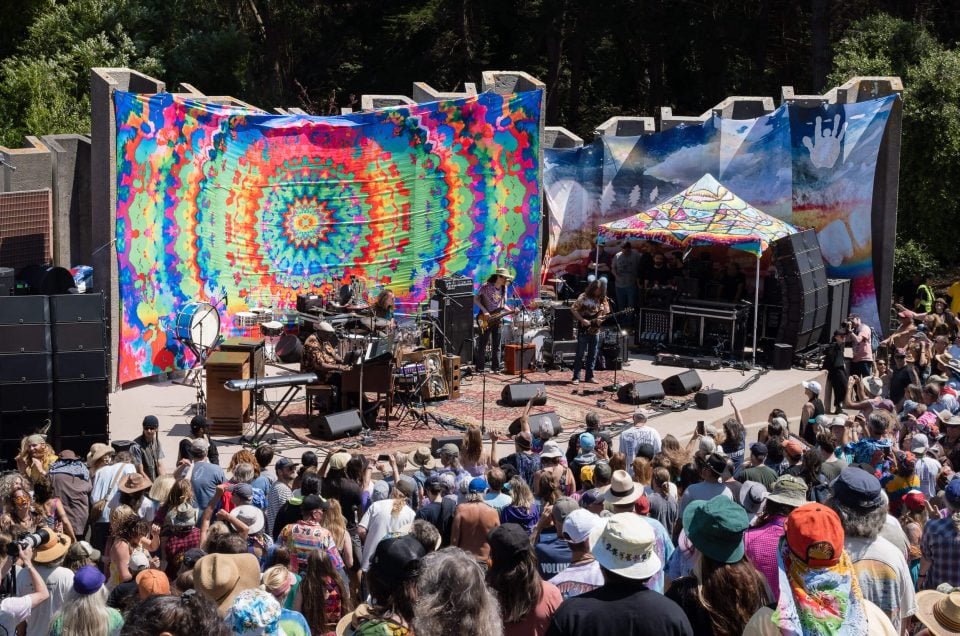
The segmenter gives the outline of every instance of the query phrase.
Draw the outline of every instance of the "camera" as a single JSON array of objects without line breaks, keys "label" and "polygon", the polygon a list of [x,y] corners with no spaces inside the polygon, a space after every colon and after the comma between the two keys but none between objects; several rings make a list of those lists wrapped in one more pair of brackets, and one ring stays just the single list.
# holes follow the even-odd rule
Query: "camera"
[{"label": "camera", "polygon": [[13,557],[18,557],[22,548],[35,548],[49,541],[51,535],[48,530],[42,528],[33,533],[22,533],[15,540],[8,544],[7,549],[7,555]]}]

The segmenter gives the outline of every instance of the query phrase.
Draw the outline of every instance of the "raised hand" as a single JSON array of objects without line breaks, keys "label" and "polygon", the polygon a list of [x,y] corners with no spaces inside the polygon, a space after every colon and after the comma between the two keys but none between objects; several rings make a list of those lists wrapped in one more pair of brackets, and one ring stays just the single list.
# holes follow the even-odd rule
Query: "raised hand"
[{"label": "raised hand", "polygon": [[804,136],[802,140],[803,145],[809,150],[811,163],[818,168],[832,168],[838,159],[841,148],[841,143],[846,131],[847,123],[840,127],[840,113],[834,116],[832,130],[822,131],[822,117],[817,116],[815,122],[815,132],[813,138]]}]

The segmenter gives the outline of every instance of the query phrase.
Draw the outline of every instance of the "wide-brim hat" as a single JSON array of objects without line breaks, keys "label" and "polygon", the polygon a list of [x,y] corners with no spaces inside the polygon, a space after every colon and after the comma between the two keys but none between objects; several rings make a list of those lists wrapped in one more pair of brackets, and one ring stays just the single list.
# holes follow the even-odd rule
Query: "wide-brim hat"
[{"label": "wide-brim hat", "polygon": [[115,454],[115,451],[113,447],[109,445],[101,443],[94,443],[91,447],[87,455],[87,465],[92,468],[99,461],[106,456]]},{"label": "wide-brim hat", "polygon": [[883,384],[881,379],[874,376],[870,376],[861,379],[861,387],[866,393],[872,397],[878,397],[882,392],[883,388]]},{"label": "wide-brim hat", "polygon": [[414,464],[420,467],[430,469],[434,469],[438,467],[439,463],[432,455],[429,447],[422,446],[417,448],[413,455],[412,460]]},{"label": "wide-brim hat", "polygon": [[739,562],[744,556],[743,532],[749,527],[749,518],[745,509],[731,499],[723,495],[719,495],[709,500],[697,500],[690,503],[684,510],[682,522],[683,528],[691,542],[701,553],[716,561],[729,564]]},{"label": "wide-brim hat", "polygon": [[935,590],[924,590],[917,593],[916,598],[918,609],[915,616],[934,636],[954,636],[960,632],[960,592],[943,593]]},{"label": "wide-brim hat", "polygon": [[631,512],[614,514],[590,536],[591,551],[595,559],[602,567],[623,577],[635,580],[645,580],[655,575],[664,567],[656,551],[656,537],[652,527],[643,517]]},{"label": "wide-brim hat", "polygon": [[935,360],[944,366],[949,366],[951,361],[954,359],[952,355],[946,352],[944,352],[934,356]]},{"label": "wide-brim hat", "polygon": [[70,537],[62,533],[51,532],[48,530],[50,537],[47,542],[35,548],[33,558],[34,562],[40,564],[52,563],[63,557],[72,544]]},{"label": "wide-brim hat", "polygon": [[139,473],[131,473],[122,478],[119,487],[119,491],[129,494],[136,493],[150,489],[152,485],[152,481],[147,477]]},{"label": "wide-brim hat", "polygon": [[952,358],[945,365],[952,371],[960,374],[960,359]]},{"label": "wide-brim hat", "polygon": [[263,512],[255,506],[251,505],[240,505],[229,512],[232,517],[236,518],[247,526],[249,534],[256,534],[263,530],[265,524],[265,520]]},{"label": "wide-brim hat", "polygon": [[498,276],[502,276],[508,280],[513,280],[514,277],[506,267],[500,267],[495,270],[494,274]]},{"label": "wide-brim hat", "polygon": [[260,582],[260,570],[258,558],[251,553],[231,554],[218,554],[206,555],[199,559],[193,568],[195,589],[216,604],[221,617],[225,615],[236,597],[240,592],[258,587]]},{"label": "wide-brim hat", "polygon": [[614,505],[634,504],[644,493],[643,487],[632,480],[627,472],[623,470],[617,470],[613,474],[609,489],[604,493],[603,497],[604,501]]},{"label": "wide-brim hat", "polygon": [[799,507],[807,503],[807,486],[805,481],[798,477],[791,475],[783,475],[776,480],[772,486],[771,492],[767,495],[767,499],[774,502],[795,507]]}]

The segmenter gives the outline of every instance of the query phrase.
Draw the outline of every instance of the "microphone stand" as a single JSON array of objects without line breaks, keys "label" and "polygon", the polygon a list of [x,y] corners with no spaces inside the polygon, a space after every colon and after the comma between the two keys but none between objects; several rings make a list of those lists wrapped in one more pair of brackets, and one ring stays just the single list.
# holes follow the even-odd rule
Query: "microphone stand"
[{"label": "microphone stand", "polygon": [[518,365],[520,369],[519,376],[517,383],[521,384],[527,381],[525,377],[525,370],[524,357],[525,351],[524,347],[525,343],[525,335],[526,319],[529,313],[523,301],[516,292],[515,286],[511,284],[511,294],[519,301],[521,310],[519,323],[520,325],[520,347]]}]

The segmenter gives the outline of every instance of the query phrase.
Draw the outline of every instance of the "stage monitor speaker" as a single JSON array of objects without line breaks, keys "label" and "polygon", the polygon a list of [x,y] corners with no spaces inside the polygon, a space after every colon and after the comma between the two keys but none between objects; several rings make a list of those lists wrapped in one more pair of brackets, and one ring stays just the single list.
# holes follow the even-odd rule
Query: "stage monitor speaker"
[{"label": "stage monitor speaker", "polygon": [[311,434],[325,440],[333,440],[348,436],[354,436],[360,433],[363,427],[359,412],[355,410],[351,410],[322,416],[310,423]]},{"label": "stage monitor speaker", "polygon": [[794,350],[792,345],[784,343],[774,343],[771,359],[773,370],[787,370],[791,368],[793,358]]},{"label": "stage monitor speaker", "polygon": [[519,374],[522,369],[526,371],[533,366],[535,358],[536,349],[534,343],[524,343],[521,352],[521,346],[518,342],[517,344],[508,344],[504,346],[504,369],[506,374],[513,375]]},{"label": "stage monitor speaker", "polygon": [[538,406],[545,405],[547,401],[546,391],[544,383],[515,383],[504,386],[502,390],[501,397],[503,404],[509,406],[524,406],[541,391],[543,393],[540,397],[533,400],[533,405]]},{"label": "stage monitor speaker", "polygon": [[699,391],[702,387],[702,381],[698,373],[694,370],[689,370],[682,373],[669,377],[662,381],[663,389],[666,395],[678,396],[682,396]]},{"label": "stage monitor speaker", "polygon": [[691,356],[667,353],[658,353],[654,362],[658,365],[700,369],[707,370],[715,370],[721,368],[721,362],[719,358],[711,357]]},{"label": "stage monitor speaker", "polygon": [[54,351],[80,351],[100,349],[105,349],[105,342],[104,325],[102,321],[94,322],[53,323],[53,345]]},{"label": "stage monitor speaker", "polygon": [[13,268],[5,267],[0,267],[0,297],[5,296],[9,296],[14,293],[15,285],[15,271]]},{"label": "stage monitor speaker", "polygon": [[654,379],[645,381],[633,383],[635,395],[636,404],[643,404],[651,401],[664,399],[665,395],[663,387],[660,381]]},{"label": "stage monitor speaker", "polygon": [[457,435],[455,436],[447,436],[433,437],[431,440],[430,449],[433,457],[438,458],[439,456],[439,449],[446,444],[453,444],[462,449],[463,439],[463,435]]},{"label": "stage monitor speaker", "polygon": [[91,293],[89,294],[70,294],[50,296],[50,313],[52,321],[58,323],[89,322],[101,322],[104,316],[103,295],[99,293]]},{"label": "stage monitor speaker", "polygon": [[538,436],[544,427],[548,427],[550,432],[549,437],[554,437],[563,431],[559,416],[555,411],[542,413],[529,415],[528,419],[530,430],[533,436]]},{"label": "stage monitor speaker", "polygon": [[0,382],[44,382],[52,380],[52,367],[50,354],[45,353],[12,353],[8,354],[0,354]]},{"label": "stage monitor speaker", "polygon": [[702,410],[708,410],[721,407],[723,404],[724,393],[718,389],[705,389],[696,393],[695,398],[696,407]]},{"label": "stage monitor speaker", "polygon": [[44,324],[49,322],[49,304],[46,296],[0,296],[0,325]]},{"label": "stage monitor speaker", "polygon": [[574,320],[571,311],[571,307],[566,305],[562,305],[554,308],[553,337],[553,341],[574,340]]}]

